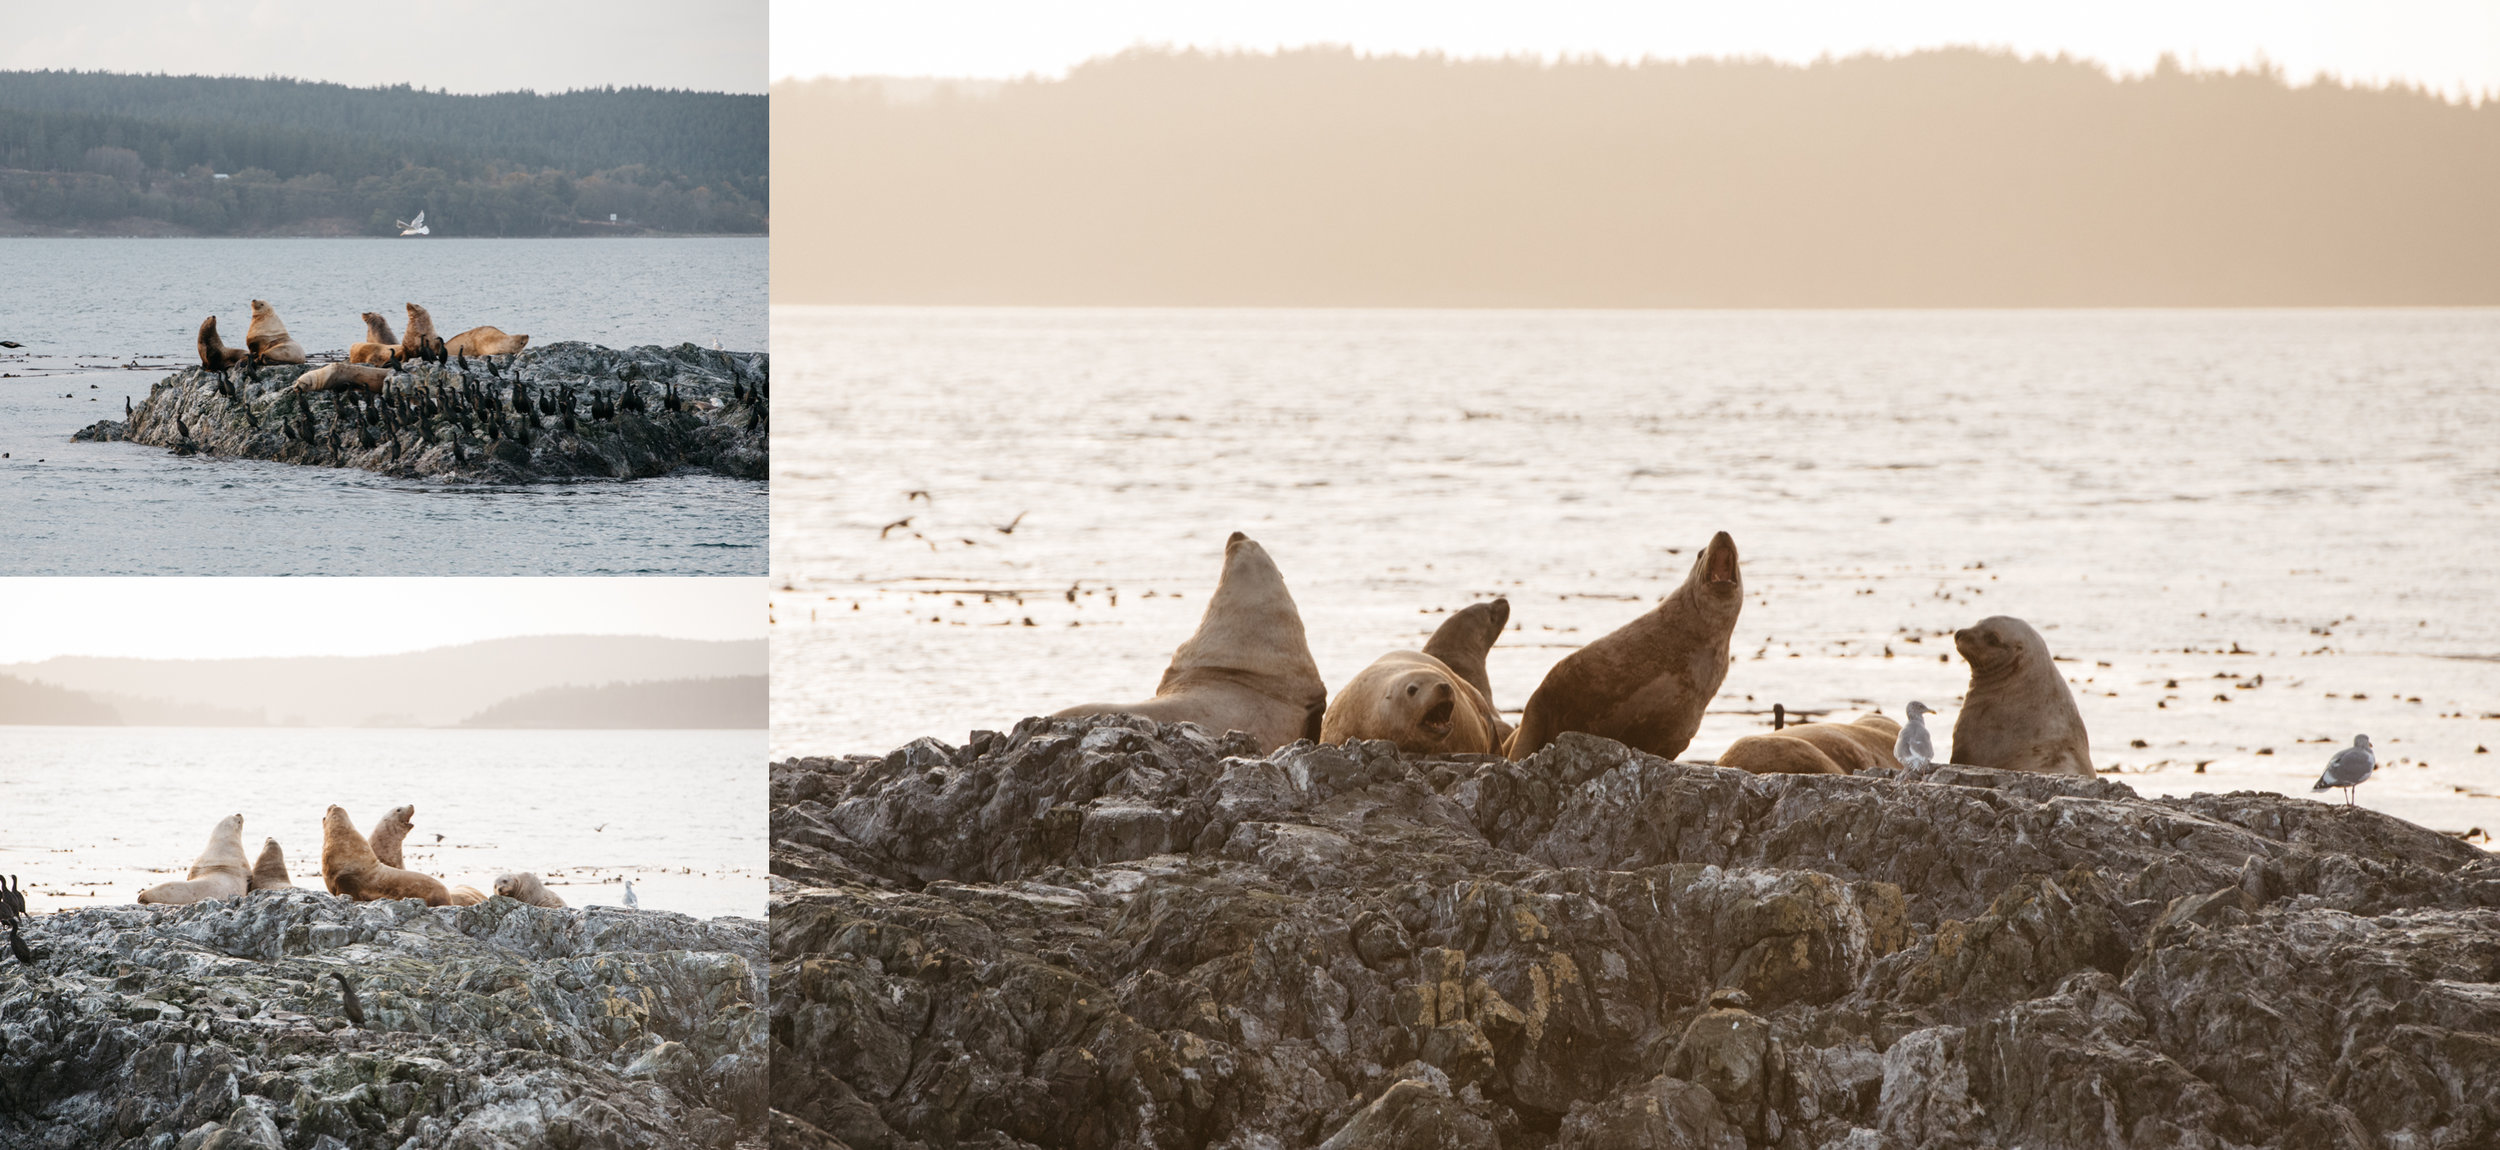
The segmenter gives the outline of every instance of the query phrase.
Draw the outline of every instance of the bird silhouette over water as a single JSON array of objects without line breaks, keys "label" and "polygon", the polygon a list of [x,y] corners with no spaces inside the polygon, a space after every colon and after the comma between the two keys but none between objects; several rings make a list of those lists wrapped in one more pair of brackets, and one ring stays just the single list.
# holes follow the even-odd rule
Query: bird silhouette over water
[{"label": "bird silhouette over water", "polygon": [[879,536],[883,540],[894,530],[908,527],[916,516],[908,516],[890,523],[881,528]]},{"label": "bird silhouette over water", "polygon": [[2353,788],[2370,779],[2375,771],[2376,762],[2369,738],[2366,734],[2355,735],[2352,746],[2338,751],[2332,758],[2319,779],[2313,786],[2313,792],[2338,787],[2345,789],[2348,808],[2353,805]]},{"label": "bird silhouette over water", "polygon": [[1022,511],[1006,525],[994,525],[994,529],[1001,534],[1012,535],[1023,518],[1027,516],[1030,511]]}]

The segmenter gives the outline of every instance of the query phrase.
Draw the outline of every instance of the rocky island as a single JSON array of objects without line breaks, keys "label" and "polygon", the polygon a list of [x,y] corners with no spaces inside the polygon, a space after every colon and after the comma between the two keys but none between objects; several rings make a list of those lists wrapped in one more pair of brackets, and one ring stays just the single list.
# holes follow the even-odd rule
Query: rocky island
[{"label": "rocky island", "polygon": [[2250,792],[2147,801],[2116,781],[1945,767],[1924,777],[1763,775],[1663,760],[1577,733],[1526,759],[1400,756],[1390,743],[1292,744],[1262,757],[1245,741],[1128,717],[1027,721],[959,748],[924,739],[882,757],[789,760],[772,768],[772,1125],[777,1145],[884,1150],[918,1147],[1678,1147],[1873,1150],[1894,1147],[2468,1147],[2500,1144],[2500,859],[2444,835],[2373,812]]},{"label": "rocky island", "polygon": [[0,960],[0,1144],[34,1147],[144,1147],[167,1150],[377,1147],[762,1146],[766,1099],[763,923],[611,908],[545,909],[498,897],[474,906],[430,909],[417,900],[360,903],[306,889],[280,889],[176,907],[86,908],[23,920],[34,963]]},{"label": "rocky island", "polygon": [[359,468],[397,477],[501,483],[654,477],[689,468],[763,481],[769,465],[769,356],[708,350],[689,344],[612,349],[579,342],[560,342],[506,356],[401,363],[378,392],[352,387],[307,390],[297,382],[326,364],[212,371],[194,366],[165,378],[121,420],[101,421],[78,432],[74,439],[137,442],[192,454]]}]

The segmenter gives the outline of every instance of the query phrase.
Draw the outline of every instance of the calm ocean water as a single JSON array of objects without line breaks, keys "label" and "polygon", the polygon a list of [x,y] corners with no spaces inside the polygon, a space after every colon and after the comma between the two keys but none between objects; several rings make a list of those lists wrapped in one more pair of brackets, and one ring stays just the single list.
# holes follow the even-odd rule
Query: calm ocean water
[{"label": "calm ocean water", "polygon": [[501,488],[391,480],[362,471],[173,456],[159,447],[69,443],[76,429],[120,413],[170,372],[193,362],[198,321],[213,312],[228,343],[239,344],[253,297],[269,300],[308,352],[342,351],[362,335],[361,311],[381,311],[402,327],[405,301],[425,305],[446,335],[482,323],[532,335],[535,343],[582,340],[613,346],[691,342],[743,351],[766,346],[766,241],[760,238],[619,240],[279,239],[0,239],[0,337],[27,345],[0,358],[0,418],[0,574],[760,574],[768,499],[764,485],[712,476]]},{"label": "calm ocean water", "polygon": [[1686,757],[1703,758],[1767,724],[1770,704],[1845,714],[1925,700],[1948,732],[1967,679],[1949,632],[1993,613],[2031,620],[2066,659],[2100,764],[2145,793],[2266,788],[2304,794],[2333,748],[2366,731],[2388,763],[2360,801],[2447,830],[2500,823],[2500,322],[2496,310],[1590,313],[776,308],[773,321],[782,392],[772,529],[774,754],[880,752],[925,734],[951,740],[1080,701],[1144,698],[1211,591],[1224,537],[1238,528],[1263,542],[1285,572],[1332,690],[1383,651],[1419,645],[1446,609],[1503,593],[1515,623],[1489,664],[1498,705],[1514,710],[1560,656],[1638,614],[1678,582],[1714,529],[1738,540],[1749,594],[1726,687]]},{"label": "calm ocean water", "polygon": [[19,875],[35,912],[131,901],[147,886],[184,877],[218,819],[241,812],[246,854],[256,857],[266,837],[278,839],[296,885],[320,889],[321,817],[330,803],[342,805],[363,831],[398,804],[416,804],[415,829],[405,843],[408,867],[490,891],[493,876],[507,870],[536,870],[569,905],[622,904],[624,880],[632,880],[641,906],[703,916],[765,916],[767,858],[762,732],[693,731],[507,731],[0,727],[0,873]]}]

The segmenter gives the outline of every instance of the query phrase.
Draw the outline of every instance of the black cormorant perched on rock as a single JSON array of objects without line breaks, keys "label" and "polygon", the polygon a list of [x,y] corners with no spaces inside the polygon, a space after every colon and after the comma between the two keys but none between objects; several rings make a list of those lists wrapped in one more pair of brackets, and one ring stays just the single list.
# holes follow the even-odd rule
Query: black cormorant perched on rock
[{"label": "black cormorant perched on rock", "polygon": [[366,1018],[355,988],[343,972],[333,972],[333,977],[337,979],[341,989],[344,1015],[353,1023],[359,1027],[366,1027]]}]

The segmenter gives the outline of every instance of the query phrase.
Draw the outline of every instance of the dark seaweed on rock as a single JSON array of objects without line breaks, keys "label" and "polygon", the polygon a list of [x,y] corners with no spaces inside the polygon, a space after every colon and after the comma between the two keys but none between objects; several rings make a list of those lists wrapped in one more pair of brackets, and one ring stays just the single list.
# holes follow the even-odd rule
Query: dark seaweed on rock
[{"label": "dark seaweed on rock", "polygon": [[191,367],[160,381],[125,420],[97,422],[74,439],[136,442],[165,447],[179,454],[261,459],[313,466],[356,467],[396,477],[496,483],[654,477],[689,468],[763,481],[769,465],[769,356],[681,346],[616,349],[562,341],[501,358],[403,365],[379,395],[355,389],[299,392],[293,382],[320,364],[217,373]]},{"label": "dark seaweed on rock", "polygon": [[[29,920],[45,954],[36,966],[0,966],[0,1145],[77,1147],[351,1147],[726,1146],[762,1138],[766,1102],[763,924],[606,908],[540,909],[499,897],[471,907],[430,909],[414,901],[357,903],[311,890],[285,889],[184,906],[80,909]],[[338,972],[352,979],[366,1021],[348,1026]]]},{"label": "dark seaweed on rock", "polygon": [[1028,721],[957,748],[924,739],[881,758],[795,759],[772,768],[772,1122],[779,1145],[853,1147],[1680,1147],[2459,1146],[2500,1144],[2500,860],[2399,819],[2258,793],[2147,801],[2115,782],[1946,767],[1919,783],[1878,776],[1757,775],[1661,760],[1575,733],[1528,760],[1400,757],[1390,744],[1291,745],[1259,758],[1242,742],[1127,717]]}]

